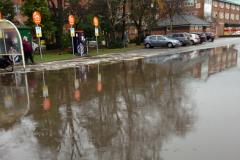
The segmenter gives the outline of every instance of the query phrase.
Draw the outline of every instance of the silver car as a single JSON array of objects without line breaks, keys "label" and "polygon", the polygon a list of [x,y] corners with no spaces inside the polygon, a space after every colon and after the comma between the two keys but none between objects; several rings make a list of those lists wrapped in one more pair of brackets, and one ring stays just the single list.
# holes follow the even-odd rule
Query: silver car
[{"label": "silver car", "polygon": [[161,47],[166,47],[171,48],[179,46],[181,46],[181,45],[180,41],[173,39],[160,35],[150,35],[152,36],[147,36],[144,41],[144,44],[146,48]]}]

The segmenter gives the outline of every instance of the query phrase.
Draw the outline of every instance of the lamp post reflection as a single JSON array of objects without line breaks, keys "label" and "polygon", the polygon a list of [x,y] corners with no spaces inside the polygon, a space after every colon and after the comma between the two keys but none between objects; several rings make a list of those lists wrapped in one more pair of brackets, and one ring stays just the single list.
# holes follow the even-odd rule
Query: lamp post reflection
[{"label": "lamp post reflection", "polygon": [[79,102],[81,97],[80,86],[80,84],[79,84],[81,81],[82,80],[77,78],[76,68],[74,68],[75,79],[74,80],[74,89],[75,87],[74,96],[75,100]]},{"label": "lamp post reflection", "polygon": [[100,72],[99,69],[100,71],[100,66],[99,65],[101,64],[98,63],[98,73],[97,86],[97,92],[101,93],[103,89],[102,81],[102,77]]},{"label": "lamp post reflection", "polygon": [[48,110],[49,110],[51,106],[51,102],[49,97],[48,86],[46,84],[45,79],[45,75],[44,71],[42,71],[43,81],[43,99],[44,97],[43,102],[43,109],[47,111]]}]

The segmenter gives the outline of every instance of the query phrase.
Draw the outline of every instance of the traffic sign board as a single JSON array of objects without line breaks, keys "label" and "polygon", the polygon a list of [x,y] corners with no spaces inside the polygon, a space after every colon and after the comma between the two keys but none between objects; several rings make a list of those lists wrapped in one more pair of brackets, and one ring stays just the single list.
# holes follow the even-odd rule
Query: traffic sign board
[{"label": "traffic sign board", "polygon": [[74,28],[70,28],[70,33],[71,37],[75,37],[75,29]]},{"label": "traffic sign board", "polygon": [[36,34],[37,39],[38,38],[42,37],[42,32],[41,27],[37,26],[36,28],[35,26]]},{"label": "traffic sign board", "polygon": [[36,12],[33,12],[32,19],[33,17],[33,22],[38,25],[41,23],[41,15],[38,11],[34,11]]},{"label": "traffic sign board", "polygon": [[95,36],[98,37],[99,36],[99,32],[98,28],[95,28]]}]

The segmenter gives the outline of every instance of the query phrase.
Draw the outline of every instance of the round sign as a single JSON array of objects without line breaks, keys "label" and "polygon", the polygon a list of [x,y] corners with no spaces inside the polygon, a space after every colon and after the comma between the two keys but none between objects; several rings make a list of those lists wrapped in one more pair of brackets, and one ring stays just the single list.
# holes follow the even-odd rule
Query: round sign
[{"label": "round sign", "polygon": [[32,16],[33,20],[34,23],[38,25],[41,23],[41,14],[37,11],[35,11]]},{"label": "round sign", "polygon": [[75,20],[73,15],[69,15],[68,19],[69,23],[72,27],[73,24],[74,26]]},{"label": "round sign", "polygon": [[93,19],[93,23],[95,27],[98,27],[99,26],[99,22],[98,17],[95,16]]},{"label": "round sign", "polygon": [[46,109],[46,111],[50,109],[51,107],[51,102],[49,98],[47,98],[43,100],[43,107],[45,111]]}]

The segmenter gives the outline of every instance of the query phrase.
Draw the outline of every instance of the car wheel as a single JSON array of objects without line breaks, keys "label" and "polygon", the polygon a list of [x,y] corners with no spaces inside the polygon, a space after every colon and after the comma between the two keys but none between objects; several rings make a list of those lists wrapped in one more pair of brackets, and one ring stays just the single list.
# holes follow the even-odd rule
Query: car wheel
[{"label": "car wheel", "polygon": [[173,45],[170,41],[167,45],[168,48],[173,48]]},{"label": "car wheel", "polygon": [[151,48],[151,46],[148,42],[147,44],[145,44],[146,49],[147,48]]},{"label": "car wheel", "polygon": [[212,38],[211,37],[210,42],[214,42],[214,39]]},{"label": "car wheel", "polygon": [[195,44],[193,40],[191,40],[190,45],[194,45]]}]

